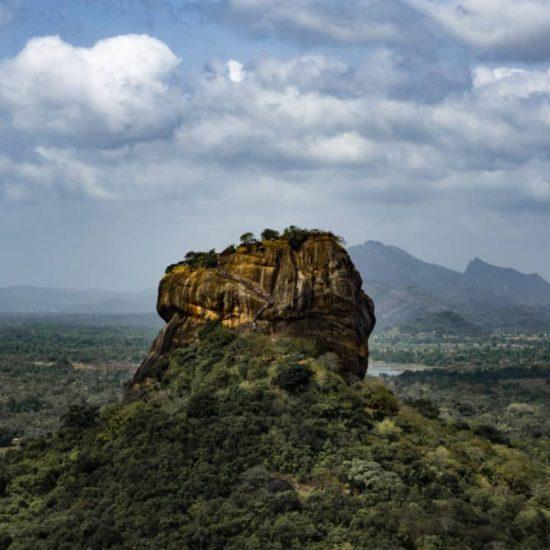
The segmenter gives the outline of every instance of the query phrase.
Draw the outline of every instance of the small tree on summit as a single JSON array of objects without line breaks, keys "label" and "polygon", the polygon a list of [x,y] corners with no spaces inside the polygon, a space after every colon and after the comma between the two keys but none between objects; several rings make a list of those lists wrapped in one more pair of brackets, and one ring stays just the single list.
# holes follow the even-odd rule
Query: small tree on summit
[{"label": "small tree on summit", "polygon": [[306,240],[310,233],[308,230],[292,225],[284,229],[283,236],[288,242],[291,247],[295,250],[299,249],[302,244]]},{"label": "small tree on summit", "polygon": [[251,232],[246,232],[240,236],[240,240],[241,244],[245,245],[249,245],[254,243],[256,240],[254,234]]},{"label": "small tree on summit", "polygon": [[263,241],[268,240],[274,240],[280,238],[280,233],[274,229],[266,228],[261,234],[261,238]]}]

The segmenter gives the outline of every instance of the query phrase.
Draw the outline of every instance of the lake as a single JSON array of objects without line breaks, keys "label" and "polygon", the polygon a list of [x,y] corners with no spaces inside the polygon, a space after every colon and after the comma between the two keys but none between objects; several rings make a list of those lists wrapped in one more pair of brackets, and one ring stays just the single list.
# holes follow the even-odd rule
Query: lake
[{"label": "lake", "polygon": [[425,365],[410,363],[390,363],[382,361],[378,361],[370,360],[367,372],[368,377],[369,376],[379,377],[380,375],[397,376],[406,371],[420,371],[432,368]]}]

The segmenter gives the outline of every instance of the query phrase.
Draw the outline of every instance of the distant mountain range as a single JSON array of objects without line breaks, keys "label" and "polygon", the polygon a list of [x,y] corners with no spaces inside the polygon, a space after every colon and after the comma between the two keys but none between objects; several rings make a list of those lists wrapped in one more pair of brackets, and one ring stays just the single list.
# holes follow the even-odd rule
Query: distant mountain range
[{"label": "distant mountain range", "polygon": [[[431,326],[444,318],[447,329],[455,322],[458,332],[471,331],[475,325],[487,330],[526,331],[550,331],[550,284],[537,274],[524,274],[514,269],[491,265],[478,258],[470,261],[464,273],[435,264],[425,262],[394,246],[389,246],[377,241],[368,241],[363,244],[350,247],[349,254],[363,277],[366,290],[374,299],[380,328],[399,326],[409,329],[416,324],[420,327]],[[441,316],[442,311],[459,314]]]},{"label": "distant mountain range", "polygon": [[[399,327],[405,332],[441,330],[459,335],[472,334],[484,330],[529,332],[550,331],[550,284],[537,274],[525,274],[511,268],[494,266],[478,258],[470,261],[463,273],[443,266],[423,261],[395,246],[389,246],[377,241],[367,241],[363,244],[350,247],[348,252],[363,278],[365,288],[375,301],[378,330]],[[80,290],[20,285],[0,288],[0,313],[37,314],[64,314],[117,315],[155,313],[156,288],[134,293],[97,290]]]},{"label": "distant mountain range", "polygon": [[480,287],[514,303],[531,304],[531,305],[550,304],[550,284],[537,274],[525,274],[511,268],[499,267],[487,263],[476,257],[474,260],[470,261],[464,274],[464,280],[474,286]]},{"label": "distant mountain range", "polygon": [[17,285],[0,288],[0,313],[41,314],[63,313],[67,314],[78,313],[99,315],[122,314],[155,313],[156,288],[134,293],[98,290],[86,290],[40,287],[26,285]]}]

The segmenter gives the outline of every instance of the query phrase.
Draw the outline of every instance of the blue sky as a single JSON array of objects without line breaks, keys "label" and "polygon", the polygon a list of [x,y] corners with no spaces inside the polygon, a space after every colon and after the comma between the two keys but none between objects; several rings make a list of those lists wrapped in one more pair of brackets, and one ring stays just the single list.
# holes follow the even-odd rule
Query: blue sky
[{"label": "blue sky", "polygon": [[328,0],[0,0],[0,285],[21,284],[137,290],[155,285],[165,265],[181,258],[187,250],[225,246],[245,231],[293,224],[328,228],[344,236],[350,245],[372,238],[402,247],[425,259],[460,269],[473,257],[550,276],[550,0],[351,0],[345,3]]}]

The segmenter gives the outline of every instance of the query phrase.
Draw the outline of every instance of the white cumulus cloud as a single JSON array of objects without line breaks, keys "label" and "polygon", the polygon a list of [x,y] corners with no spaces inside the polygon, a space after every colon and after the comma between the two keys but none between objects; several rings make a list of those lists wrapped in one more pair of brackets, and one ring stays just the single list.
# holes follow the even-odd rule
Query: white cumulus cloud
[{"label": "white cumulus cloud", "polygon": [[75,47],[54,36],[33,38],[15,58],[3,62],[0,66],[0,111],[18,131],[63,142],[69,141],[73,145],[96,143],[104,146],[159,138],[168,135],[178,123],[180,95],[173,79],[180,59],[161,41],[145,35],[125,35],[102,40],[89,48]]}]

